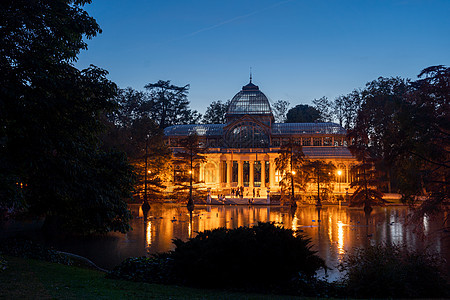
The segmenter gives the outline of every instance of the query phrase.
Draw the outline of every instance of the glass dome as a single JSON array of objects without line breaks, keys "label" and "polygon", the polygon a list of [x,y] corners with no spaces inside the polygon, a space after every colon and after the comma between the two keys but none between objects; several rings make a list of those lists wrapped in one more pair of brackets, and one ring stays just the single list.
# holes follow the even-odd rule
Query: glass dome
[{"label": "glass dome", "polygon": [[263,115],[272,115],[271,108],[267,97],[260,91],[258,86],[254,85],[250,79],[250,83],[245,86],[243,86],[241,91],[236,94],[232,99],[227,112],[227,116],[238,115],[252,114]]}]

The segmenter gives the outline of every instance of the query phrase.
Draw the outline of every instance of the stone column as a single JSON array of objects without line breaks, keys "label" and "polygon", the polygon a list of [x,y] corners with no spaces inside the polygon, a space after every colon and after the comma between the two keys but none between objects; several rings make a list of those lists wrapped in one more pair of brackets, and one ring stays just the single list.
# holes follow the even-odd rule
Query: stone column
[{"label": "stone column", "polygon": [[272,160],[270,160],[269,171],[270,171],[269,176],[269,184],[270,188],[273,188],[275,183],[275,170],[274,161]]},{"label": "stone column", "polygon": [[240,161],[239,159],[238,164],[238,186],[243,186],[243,161]]},{"label": "stone column", "polygon": [[227,171],[227,187],[231,187],[232,171],[233,162],[231,161],[226,161]]},{"label": "stone column", "polygon": [[249,161],[249,187],[252,188],[254,187],[254,161]]}]

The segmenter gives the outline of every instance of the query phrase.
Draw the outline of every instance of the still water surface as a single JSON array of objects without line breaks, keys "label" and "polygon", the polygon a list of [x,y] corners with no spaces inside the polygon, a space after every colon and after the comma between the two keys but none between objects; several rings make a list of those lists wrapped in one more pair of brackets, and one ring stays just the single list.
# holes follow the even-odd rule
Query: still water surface
[{"label": "still water surface", "polygon": [[409,222],[410,208],[398,206],[379,208],[374,208],[367,225],[363,210],[336,206],[325,206],[319,210],[314,206],[301,206],[292,212],[288,207],[256,206],[196,206],[191,217],[185,206],[166,204],[152,204],[146,221],[139,206],[135,205],[130,206],[133,216],[131,223],[133,230],[126,234],[112,233],[100,238],[91,238],[79,240],[50,241],[53,245],[60,249],[88,257],[101,267],[112,268],[126,258],[132,256],[141,256],[173,249],[172,239],[177,238],[185,240],[196,235],[196,232],[222,227],[233,228],[255,224],[259,221],[270,221],[290,229],[299,230],[305,235],[311,238],[314,248],[332,269],[329,280],[336,279],[340,274],[335,268],[346,252],[352,252],[353,248],[382,243],[406,244],[409,248],[421,251],[427,248],[442,255],[447,261],[446,269],[450,272],[450,234],[441,230],[444,214],[437,219],[422,218],[419,225]]}]

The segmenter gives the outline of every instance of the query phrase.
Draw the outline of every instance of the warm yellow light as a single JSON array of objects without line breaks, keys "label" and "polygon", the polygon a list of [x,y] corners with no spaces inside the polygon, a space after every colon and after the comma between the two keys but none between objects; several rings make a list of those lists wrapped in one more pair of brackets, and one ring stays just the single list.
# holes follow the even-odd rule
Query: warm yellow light
[{"label": "warm yellow light", "polygon": [[294,171],[292,171],[292,174],[295,175],[297,173]]},{"label": "warm yellow light", "polygon": [[338,170],[337,173],[338,176],[341,176],[342,175],[342,171],[340,170]]},{"label": "warm yellow light", "polygon": [[149,169],[148,171],[147,171],[149,175],[151,172]]},{"label": "warm yellow light", "polygon": [[191,172],[193,171],[189,170],[189,174],[193,173]]}]

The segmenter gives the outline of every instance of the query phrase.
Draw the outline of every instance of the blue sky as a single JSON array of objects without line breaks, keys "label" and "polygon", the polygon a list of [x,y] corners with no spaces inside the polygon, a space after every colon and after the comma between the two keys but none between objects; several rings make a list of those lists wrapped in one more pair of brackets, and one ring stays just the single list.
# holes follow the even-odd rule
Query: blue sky
[{"label": "blue sky", "polygon": [[173,0],[153,1],[95,0],[84,8],[95,18],[104,32],[88,42],[88,50],[82,52],[76,65],[81,69],[93,64],[110,71],[109,77],[122,88],[129,87],[142,91],[145,84],[163,80],[170,80],[176,85],[190,84],[189,98],[192,108],[202,113],[212,101],[231,99],[248,81],[251,66],[254,81],[271,101],[288,100],[292,106],[311,103],[312,99],[326,96],[330,99],[350,92],[381,76],[398,76],[414,79],[423,68],[436,64],[450,65],[450,0],[349,1],[345,0],[323,1],[287,0],[283,1],[255,0],[226,1],[206,0],[180,1]]}]

